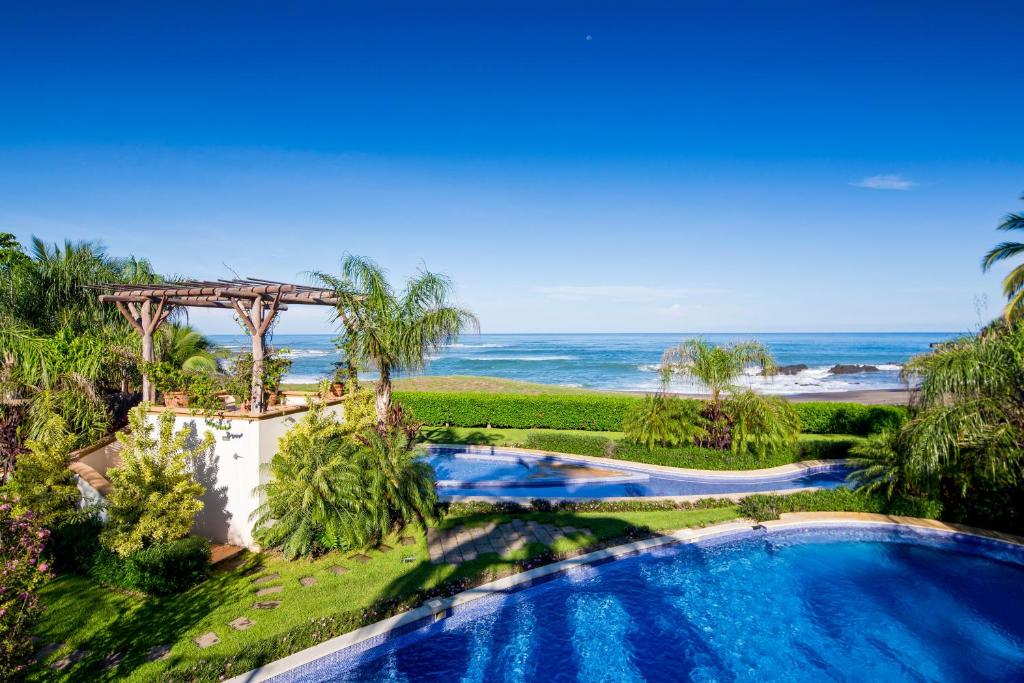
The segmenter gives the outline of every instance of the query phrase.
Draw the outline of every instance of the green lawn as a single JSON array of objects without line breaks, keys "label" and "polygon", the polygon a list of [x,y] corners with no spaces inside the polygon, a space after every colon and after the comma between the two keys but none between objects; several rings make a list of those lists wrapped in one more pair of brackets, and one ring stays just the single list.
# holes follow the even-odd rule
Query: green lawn
[{"label": "green lawn", "polygon": [[[66,647],[51,658],[50,662],[75,648],[92,653],[63,672],[38,667],[32,674],[33,680],[115,680],[152,681],[165,679],[165,671],[204,666],[204,661],[234,658],[230,674],[236,674],[351,629],[418,603],[425,591],[456,582],[478,583],[517,570],[515,562],[547,551],[545,546],[531,545],[504,559],[492,553],[460,566],[430,565],[424,538],[418,533],[416,546],[398,546],[387,552],[370,551],[371,560],[366,565],[347,559],[348,554],[332,553],[316,560],[287,561],[275,554],[250,554],[236,567],[214,572],[210,579],[182,594],[165,598],[145,597],[103,587],[81,577],[67,576],[54,580],[41,592],[46,611],[36,632],[41,644],[66,643]],[[566,554],[624,537],[632,527],[660,531],[703,525],[737,517],[735,506],[703,510],[663,510],[639,512],[537,512],[520,514],[520,518],[588,530],[571,539],[561,539],[553,550]],[[505,520],[509,515],[451,514],[442,523],[473,525]],[[283,586],[283,592],[257,599],[252,579],[274,572],[281,577],[263,586]],[[151,646],[173,644],[170,657],[164,662],[147,663],[144,656]],[[201,651],[191,639],[213,630],[222,642]],[[121,665],[110,672],[99,669],[99,661],[114,652],[125,655]],[[256,623],[249,630],[238,632],[227,623],[243,615]],[[254,609],[256,600],[281,600],[281,605],[275,610]],[[375,614],[360,615],[358,611],[384,602],[388,603]],[[327,570],[339,564],[351,569],[339,577]],[[316,586],[301,587],[299,578],[315,576]],[[212,675],[201,667],[195,675],[201,680]]]}]

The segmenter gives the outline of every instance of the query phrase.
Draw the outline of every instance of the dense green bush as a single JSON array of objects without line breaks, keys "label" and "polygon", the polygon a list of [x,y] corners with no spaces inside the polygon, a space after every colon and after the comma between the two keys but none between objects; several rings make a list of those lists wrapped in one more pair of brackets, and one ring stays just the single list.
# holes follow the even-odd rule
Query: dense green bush
[{"label": "dense green bush", "polygon": [[850,449],[865,440],[861,437],[837,435],[822,436],[818,435],[806,435],[798,442],[799,454],[799,460],[830,460],[847,458],[851,456]]},{"label": "dense green bush", "polygon": [[498,394],[471,392],[395,392],[394,398],[403,404],[417,421],[430,425],[446,425],[464,427],[544,428],[613,431],[621,430],[625,412],[641,399],[628,396],[576,395],[542,395]]},{"label": "dense green bush", "polygon": [[[572,430],[621,431],[626,413],[644,399],[634,396],[498,394],[470,392],[395,392],[394,397],[405,406],[416,420],[428,425],[461,427],[544,428]],[[801,430],[805,433],[867,435],[898,426],[906,419],[906,408],[899,406],[870,406],[854,403],[810,402],[791,404],[801,421]]]},{"label": "dense green bush", "polygon": [[899,427],[907,419],[907,409],[902,406],[876,405],[866,405],[855,403],[825,402],[793,403],[801,422],[801,428],[804,433],[825,434],[848,434],[864,436]]},{"label": "dense green bush", "polygon": [[800,492],[787,495],[759,494],[746,497],[740,503],[740,514],[761,521],[777,519],[781,513],[816,511],[836,512],[841,511],[897,515],[935,519],[941,515],[942,507],[937,501],[921,498],[899,498],[889,499],[882,495],[842,488]]},{"label": "dense green bush", "polygon": [[103,524],[94,517],[79,520],[63,525],[53,532],[48,550],[58,570],[85,575],[103,584],[159,595],[181,592],[205,578],[210,560],[210,542],[200,537],[189,537],[151,546],[123,557],[103,547],[99,540]]}]

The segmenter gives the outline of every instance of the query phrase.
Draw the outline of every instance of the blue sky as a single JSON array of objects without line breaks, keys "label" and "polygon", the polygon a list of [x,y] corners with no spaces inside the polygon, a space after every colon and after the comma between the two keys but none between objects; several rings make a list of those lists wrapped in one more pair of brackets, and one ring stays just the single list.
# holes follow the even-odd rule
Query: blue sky
[{"label": "blue sky", "polygon": [[[47,239],[100,239],[113,253],[146,255],[164,272],[207,278],[245,275],[299,281],[309,269],[334,269],[344,251],[372,256],[400,279],[422,264],[453,276],[462,302],[478,312],[484,332],[967,330],[999,312],[999,274],[979,272],[980,255],[1002,236],[993,230],[1005,212],[1024,208],[1023,58],[1018,44],[1024,5],[1011,2],[675,2],[258,3],[145,7],[140,3],[6,3],[0,23],[0,230]],[[278,332],[328,331],[324,310],[292,307]],[[207,332],[236,331],[229,315],[217,312],[192,317]]]}]

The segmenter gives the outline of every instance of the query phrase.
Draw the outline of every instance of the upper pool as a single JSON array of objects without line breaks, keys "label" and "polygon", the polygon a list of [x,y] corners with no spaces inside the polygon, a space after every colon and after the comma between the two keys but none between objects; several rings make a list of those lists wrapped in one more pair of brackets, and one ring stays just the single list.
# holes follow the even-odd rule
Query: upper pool
[{"label": "upper pool", "polygon": [[426,458],[437,474],[439,495],[446,499],[478,498],[527,500],[533,498],[576,499],[727,494],[812,487],[833,488],[843,484],[849,470],[841,465],[828,465],[780,474],[740,476],[710,473],[697,475],[656,472],[639,463],[596,464],[570,456],[535,455],[512,450],[492,449],[483,454],[472,447],[432,447]]},{"label": "upper pool", "polygon": [[321,681],[602,681],[1004,681],[1024,679],[1024,561],[1019,548],[968,538],[955,539],[882,527],[749,532],[742,536],[684,545],[572,571],[543,584],[515,592],[497,593],[457,609],[450,618],[386,639],[377,638],[318,659],[273,679],[280,683],[311,683]]}]

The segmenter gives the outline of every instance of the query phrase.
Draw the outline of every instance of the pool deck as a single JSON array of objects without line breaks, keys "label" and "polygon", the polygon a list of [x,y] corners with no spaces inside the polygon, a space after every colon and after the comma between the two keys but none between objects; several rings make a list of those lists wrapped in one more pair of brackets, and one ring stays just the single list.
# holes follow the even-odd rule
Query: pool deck
[{"label": "pool deck", "polygon": [[864,513],[840,512],[785,513],[778,519],[758,524],[751,520],[732,521],[701,528],[689,528],[618,546],[606,548],[505,577],[467,590],[448,598],[430,600],[419,607],[347,633],[230,679],[228,683],[256,683],[268,680],[337,652],[372,639],[382,640],[393,634],[403,633],[449,616],[454,609],[485,597],[545,582],[575,568],[597,564],[680,543],[692,543],[717,537],[748,533],[760,527],[768,532],[802,528],[881,527],[895,527],[977,537],[1024,548],[1024,538],[1012,535],[967,526],[917,518]]}]

